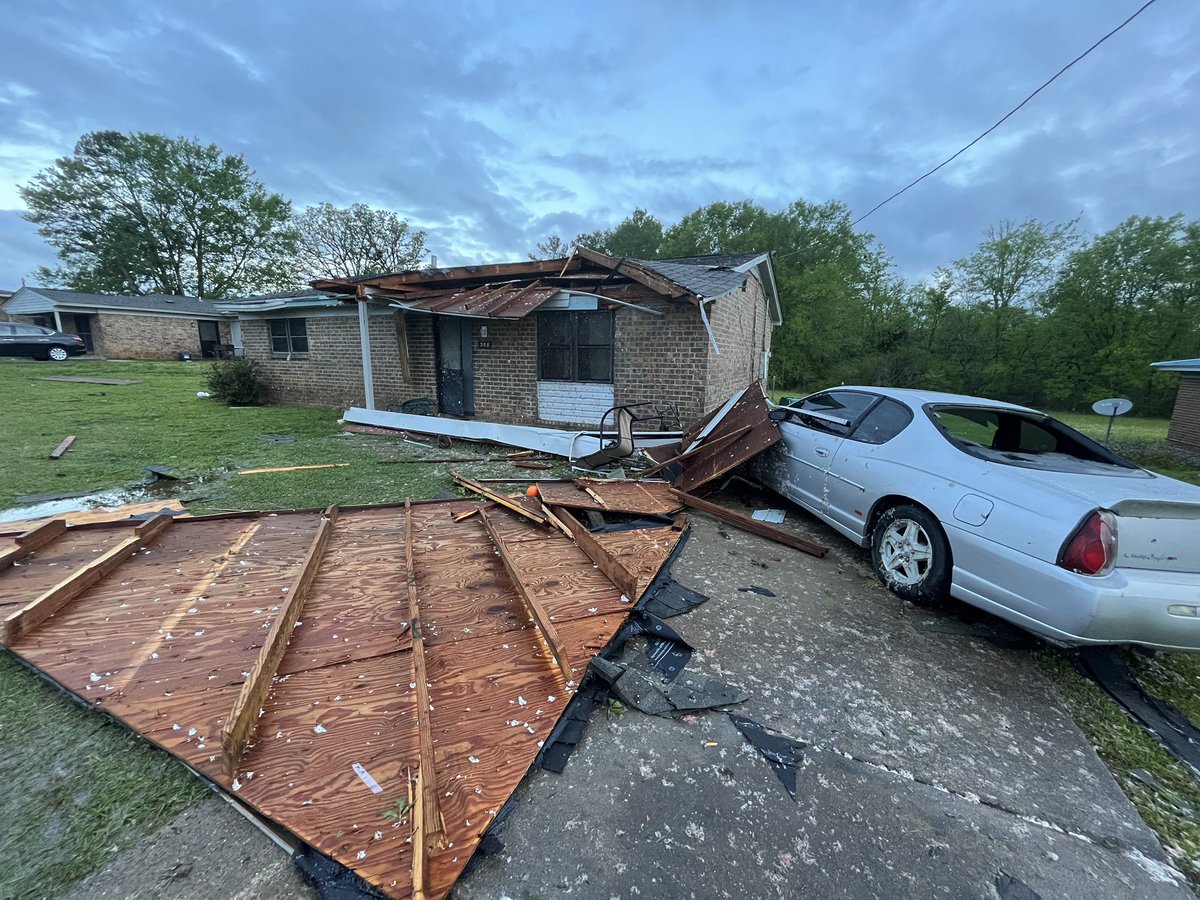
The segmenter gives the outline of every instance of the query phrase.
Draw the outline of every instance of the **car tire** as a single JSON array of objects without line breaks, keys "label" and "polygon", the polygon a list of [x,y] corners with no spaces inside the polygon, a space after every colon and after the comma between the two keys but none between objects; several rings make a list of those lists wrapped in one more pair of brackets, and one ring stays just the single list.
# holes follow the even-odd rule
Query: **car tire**
[{"label": "car tire", "polygon": [[919,603],[936,603],[948,596],[952,563],[949,543],[938,520],[927,509],[911,504],[899,504],[888,509],[878,518],[872,531],[871,550],[872,564],[878,578],[891,591],[904,599]]},{"label": "car tire", "polygon": [[47,349],[46,358],[51,361],[60,362],[66,361],[70,355],[67,349],[61,346],[55,345]]}]

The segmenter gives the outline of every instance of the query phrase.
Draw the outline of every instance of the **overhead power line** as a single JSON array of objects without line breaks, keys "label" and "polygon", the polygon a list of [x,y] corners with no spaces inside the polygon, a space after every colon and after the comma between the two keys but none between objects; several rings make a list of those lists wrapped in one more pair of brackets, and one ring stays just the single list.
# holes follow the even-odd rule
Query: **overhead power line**
[{"label": "overhead power line", "polygon": [[1021,102],[988,128],[952,155],[879,203],[852,223],[852,227],[857,225],[885,205],[906,192],[953,161],[995,130],[1066,72],[1086,57],[1106,41],[1128,25],[1143,12],[1158,0],[1148,0],[1143,5],[1118,25],[1096,41],[1082,53],[1068,63],[1026,97]]}]

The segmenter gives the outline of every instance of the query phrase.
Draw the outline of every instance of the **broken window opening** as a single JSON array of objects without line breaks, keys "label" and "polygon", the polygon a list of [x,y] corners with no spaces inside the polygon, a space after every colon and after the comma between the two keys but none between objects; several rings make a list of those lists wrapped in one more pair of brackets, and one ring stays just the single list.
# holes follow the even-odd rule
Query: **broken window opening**
[{"label": "broken window opening", "polygon": [[945,438],[959,450],[981,459],[1004,464],[1057,471],[1093,472],[1088,463],[1137,471],[1136,466],[1105,447],[1059,421],[1041,414],[987,407],[937,405],[926,407],[926,411]]},{"label": "broken window opening", "polygon": [[538,380],[607,383],[613,382],[613,313],[609,311],[551,311],[538,313]]}]

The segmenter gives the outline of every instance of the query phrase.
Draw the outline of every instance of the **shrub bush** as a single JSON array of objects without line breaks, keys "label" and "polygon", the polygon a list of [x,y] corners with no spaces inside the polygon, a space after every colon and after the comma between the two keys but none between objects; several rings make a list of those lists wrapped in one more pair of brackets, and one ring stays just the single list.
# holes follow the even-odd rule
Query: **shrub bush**
[{"label": "shrub bush", "polygon": [[242,357],[235,357],[230,359],[217,362],[213,365],[207,379],[208,389],[213,398],[230,406],[248,406],[262,403],[266,390],[259,365],[255,360]]}]

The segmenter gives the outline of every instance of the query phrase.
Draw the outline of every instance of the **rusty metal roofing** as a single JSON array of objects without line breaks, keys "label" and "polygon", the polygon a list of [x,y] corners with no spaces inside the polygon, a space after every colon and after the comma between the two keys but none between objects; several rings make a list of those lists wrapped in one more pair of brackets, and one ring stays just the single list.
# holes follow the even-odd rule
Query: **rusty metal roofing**
[{"label": "rusty metal roofing", "polygon": [[545,285],[536,280],[531,283],[524,281],[510,281],[416,293],[394,297],[395,303],[407,310],[465,317],[507,319],[521,319],[538,308],[560,291],[561,287]]}]

